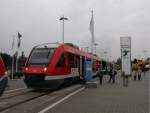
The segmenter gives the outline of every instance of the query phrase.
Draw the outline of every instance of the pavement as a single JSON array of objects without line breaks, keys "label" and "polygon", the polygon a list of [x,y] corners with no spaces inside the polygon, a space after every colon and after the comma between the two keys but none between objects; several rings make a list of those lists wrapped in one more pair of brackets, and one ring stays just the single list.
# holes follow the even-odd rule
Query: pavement
[{"label": "pavement", "polygon": [[99,82],[97,88],[86,88],[80,92],[64,101],[60,103],[51,109],[46,112],[47,113],[150,113],[149,110],[149,84],[150,72],[147,72],[146,75],[143,75],[141,80],[134,81],[132,76],[130,79],[129,77],[129,83],[128,87],[123,87],[122,78],[120,75],[117,75],[115,84],[109,84],[108,81],[108,76],[105,76],[102,85],[99,85]]},{"label": "pavement", "polygon": [[[11,80],[11,79],[8,80],[8,84],[6,88],[6,92],[9,91],[19,89],[26,88],[26,86],[24,82],[23,78],[19,78],[21,79],[15,79]],[[5,93],[5,92],[4,91],[4,93]]]}]

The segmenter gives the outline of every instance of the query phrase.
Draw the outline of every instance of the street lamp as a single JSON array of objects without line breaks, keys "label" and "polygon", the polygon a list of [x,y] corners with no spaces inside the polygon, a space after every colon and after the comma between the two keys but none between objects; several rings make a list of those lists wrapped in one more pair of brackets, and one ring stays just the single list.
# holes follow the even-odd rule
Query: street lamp
[{"label": "street lamp", "polygon": [[81,50],[88,52],[89,52],[89,47],[82,47]]},{"label": "street lamp", "polygon": [[107,62],[107,59],[108,61],[107,56],[108,52],[106,51],[104,51],[104,56]]},{"label": "street lamp", "polygon": [[94,42],[95,50],[95,56],[96,54],[96,46],[99,44],[95,43]]},{"label": "street lamp", "polygon": [[147,50],[142,51],[144,52],[144,57],[146,60],[147,56]]},{"label": "street lamp", "polygon": [[68,20],[68,18],[67,18],[63,16],[64,17],[62,17],[58,20],[62,21],[62,40],[64,44],[64,20]]},{"label": "street lamp", "polygon": [[110,54],[110,63],[112,60],[112,56]]}]

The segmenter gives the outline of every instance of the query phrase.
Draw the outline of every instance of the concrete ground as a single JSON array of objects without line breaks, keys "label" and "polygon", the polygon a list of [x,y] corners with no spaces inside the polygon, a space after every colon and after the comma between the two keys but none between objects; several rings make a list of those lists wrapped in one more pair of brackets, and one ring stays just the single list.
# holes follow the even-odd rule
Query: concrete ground
[{"label": "concrete ground", "polygon": [[22,89],[20,88],[25,88],[26,86],[24,82],[23,78],[19,79],[10,80],[9,78],[8,83],[8,84],[6,88],[6,92],[11,90]]},{"label": "concrete ground", "polygon": [[129,81],[129,86],[127,87],[123,87],[122,81],[122,77],[119,76],[121,75],[117,75],[115,84],[110,84],[106,81],[108,81],[108,76],[106,76],[105,75],[103,84],[101,85],[98,84],[98,88],[91,89],[89,88],[86,89],[73,96],[59,104],[54,107],[45,113],[150,113],[149,110],[149,80],[150,72],[147,72],[145,76],[143,75],[141,80],[134,81],[133,78],[130,78]]}]

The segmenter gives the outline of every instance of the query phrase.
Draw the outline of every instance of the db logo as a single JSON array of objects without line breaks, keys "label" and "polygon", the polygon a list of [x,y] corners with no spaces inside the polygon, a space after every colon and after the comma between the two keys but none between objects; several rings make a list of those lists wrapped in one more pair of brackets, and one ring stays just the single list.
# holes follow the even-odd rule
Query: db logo
[{"label": "db logo", "polygon": [[71,68],[71,74],[76,75],[80,74],[78,72],[78,68]]}]

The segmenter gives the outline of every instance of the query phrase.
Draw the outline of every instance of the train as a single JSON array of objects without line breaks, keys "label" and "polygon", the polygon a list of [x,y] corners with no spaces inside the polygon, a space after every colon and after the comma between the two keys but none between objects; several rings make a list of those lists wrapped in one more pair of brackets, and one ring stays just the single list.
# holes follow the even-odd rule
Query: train
[{"label": "train", "polygon": [[8,80],[6,68],[2,59],[0,55],[0,97],[2,95],[7,85]]},{"label": "train", "polygon": [[44,43],[46,44],[41,44],[34,47],[32,49],[26,62],[25,66],[23,70],[25,84],[30,88],[49,87],[57,87],[62,84],[70,82],[75,80],[78,81],[85,81],[86,66],[85,63],[87,60],[92,62],[93,77],[96,74],[98,70],[98,66],[100,65],[101,61],[99,57],[95,55],[85,52],[79,49],[79,47],[71,43],[65,43],[61,44],[57,43]]}]

